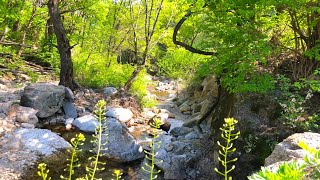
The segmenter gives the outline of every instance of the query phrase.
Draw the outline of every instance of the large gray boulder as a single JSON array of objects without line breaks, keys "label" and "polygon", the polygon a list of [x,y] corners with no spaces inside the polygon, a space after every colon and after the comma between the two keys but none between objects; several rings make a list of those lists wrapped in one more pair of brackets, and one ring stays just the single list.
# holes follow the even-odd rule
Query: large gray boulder
[{"label": "large gray boulder", "polygon": [[38,84],[33,84],[24,88],[24,90],[23,95],[22,95],[20,104],[26,107],[30,107],[36,110],[38,110],[37,116],[41,118],[45,118],[51,116],[57,112],[61,107],[63,102],[63,100],[65,97],[65,87],[46,83],[36,83]]},{"label": "large gray boulder", "polygon": [[56,152],[70,148],[71,148],[71,145],[65,140],[61,137],[49,130],[43,129],[34,129],[18,128],[14,133],[15,138],[21,146],[28,149],[41,155],[48,156],[52,155]]},{"label": "large gray boulder", "polygon": [[197,178],[190,174],[195,169],[196,165],[200,158],[201,150],[197,144],[201,144],[199,140],[188,140],[181,136],[177,138],[173,138],[171,135],[161,134],[157,140],[157,142],[160,142],[160,146],[155,148],[156,151],[155,162],[156,167],[162,170],[165,179],[195,179]]},{"label": "large gray boulder", "polygon": [[265,161],[265,166],[267,166],[283,161],[289,161],[293,159],[297,160],[299,159],[303,159],[306,154],[307,156],[307,152],[299,147],[298,143],[302,141],[306,143],[309,147],[317,149],[320,149],[320,134],[308,132],[304,132],[306,133],[297,133],[290,136],[282,142],[276,145],[275,148],[272,153]]},{"label": "large gray boulder", "polygon": [[108,108],[106,114],[107,117],[111,117],[117,119],[122,122],[125,123],[129,121],[133,116],[133,114],[131,110],[130,109],[120,108]]},{"label": "large gray boulder", "polygon": [[77,127],[82,131],[87,132],[93,132],[91,133],[95,132],[96,127],[100,124],[99,123],[97,119],[92,115],[86,115],[82,117],[80,117],[78,118],[73,121],[72,120],[72,125],[76,126]]},{"label": "large gray boulder", "polygon": [[167,179],[186,179],[187,177],[187,175],[185,171],[186,167],[187,155],[176,155],[171,158],[172,164],[170,167],[171,168],[166,169],[165,173],[164,174],[164,178]]},{"label": "large gray boulder", "polygon": [[141,146],[137,144],[136,140],[135,140],[131,134],[130,135],[127,128],[124,124],[113,118],[107,118],[105,124],[107,128],[103,133],[104,134],[108,136],[103,136],[102,140],[102,144],[103,144],[101,153],[108,158],[112,159],[119,162],[127,162],[132,161],[143,158],[144,154]]}]

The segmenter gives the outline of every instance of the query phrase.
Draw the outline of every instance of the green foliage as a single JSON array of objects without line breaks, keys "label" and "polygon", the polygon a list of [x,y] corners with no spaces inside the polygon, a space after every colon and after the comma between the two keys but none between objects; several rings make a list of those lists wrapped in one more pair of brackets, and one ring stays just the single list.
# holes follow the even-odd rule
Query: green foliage
[{"label": "green foliage", "polygon": [[38,166],[38,173],[37,171],[38,177],[39,175],[42,179],[43,180],[51,180],[51,177],[48,177],[49,169],[46,168],[47,165],[44,163],[40,163]]},{"label": "green foliage", "polygon": [[[299,81],[295,82],[294,82],[293,86],[298,89],[308,89],[313,92],[320,92],[320,81],[316,79],[308,79],[302,78]],[[315,77],[319,77],[319,73],[317,69],[314,74]]]},{"label": "green foliage", "polygon": [[[142,168],[142,170],[149,173],[150,175],[150,180],[157,179],[157,174],[161,172],[160,170],[155,171],[155,163],[157,163],[156,161],[155,160],[155,156],[157,155],[156,150],[160,148],[160,144],[161,142],[155,140],[159,137],[160,133],[158,129],[160,128],[161,124],[161,120],[157,118],[153,118],[153,123],[149,125],[152,127],[151,133],[153,137],[151,143],[150,141],[151,152],[149,152],[145,150],[144,151],[146,155],[146,159],[150,161],[150,165],[147,163],[146,162]],[[162,163],[163,162],[158,162],[158,163]]]},{"label": "green foliage", "polygon": [[299,123],[299,125],[303,130],[308,131],[315,132],[319,132],[320,128],[319,121],[320,123],[320,117],[316,114],[311,115],[313,116],[308,116],[306,120],[303,122]]},{"label": "green foliage", "polygon": [[234,153],[236,150],[236,148],[233,148],[233,141],[234,141],[239,138],[240,132],[241,131],[239,131],[235,133],[233,132],[235,129],[235,125],[236,125],[238,121],[232,118],[225,118],[225,123],[222,125],[224,126],[219,129],[222,131],[221,136],[225,142],[225,145],[222,145],[218,140],[217,143],[220,147],[222,149],[218,151],[221,157],[218,158],[220,163],[224,167],[224,171],[219,171],[218,168],[213,169],[219,174],[224,177],[225,180],[229,180],[233,178],[232,177],[228,175],[231,171],[235,169],[235,165],[234,165],[230,168],[228,167],[229,163],[231,163],[237,161],[237,158],[236,158],[229,160],[228,161],[228,156],[230,153]]},{"label": "green foliage", "polygon": [[134,69],[135,68],[128,64],[119,64],[115,61],[107,61],[107,59],[102,57],[102,55],[96,54],[90,55],[90,57],[84,53],[79,53],[74,56],[74,69],[76,78],[82,85],[95,88],[101,88],[106,86],[106,85],[110,86],[119,87],[123,86],[130,76]]},{"label": "green foliage", "polygon": [[292,162],[288,163],[285,163],[279,166],[279,167],[276,172],[273,172],[265,168],[261,169],[263,170],[259,172],[254,174],[253,175],[248,177],[249,179],[250,180],[289,180],[287,179],[294,180],[300,180],[304,177],[305,173],[303,172],[304,166],[296,162]]},{"label": "green foliage", "polygon": [[81,146],[85,140],[85,136],[82,133],[78,134],[77,134],[75,138],[72,138],[70,142],[72,146],[72,150],[70,151],[69,149],[69,151],[71,154],[71,158],[67,160],[71,161],[67,165],[68,167],[69,168],[64,170],[69,172],[69,174],[68,178],[61,176],[61,179],[70,180],[72,180],[72,176],[74,173],[74,168],[80,167],[81,164],[77,162],[79,161],[79,160],[77,156],[79,152],[83,151],[77,147],[80,146]]},{"label": "green foliage", "polygon": [[156,63],[159,68],[159,72],[157,72],[161,75],[165,75],[170,78],[178,79],[179,78],[184,79],[192,77],[197,70],[200,64],[204,61],[204,57],[200,55],[194,54],[184,49],[180,48],[178,49],[174,48],[170,48],[166,53],[166,54],[163,58],[159,59]]},{"label": "green foliage", "polygon": [[[290,79],[285,77],[286,76],[279,75],[277,79],[281,91],[281,95],[278,99],[279,103],[283,109],[282,114],[283,123],[292,127],[295,128],[301,129],[305,131],[315,130],[319,129],[318,121],[319,123],[319,117],[315,114],[311,116],[307,114],[305,105],[307,101],[313,96],[313,91],[316,90],[318,91],[318,83],[316,80],[312,81],[301,79],[302,80],[297,82],[291,83]],[[303,89],[308,92],[304,97],[302,94],[301,96],[299,90]]]},{"label": "green foliage", "polygon": [[221,84],[231,92],[266,92],[274,87],[274,83],[270,75],[259,70],[264,67],[267,58],[272,51],[268,36],[264,32],[258,29],[268,25],[259,18],[259,17],[267,14],[265,7],[258,1],[233,1],[229,0],[222,3],[215,1],[210,2],[208,9],[203,11],[208,15],[208,22],[213,22],[207,25],[212,32],[208,33],[214,37],[213,48],[217,55],[211,59],[213,66],[213,73],[222,77]]},{"label": "green foliage", "polygon": [[302,105],[305,103],[305,99],[297,93],[293,93],[290,91],[292,87],[292,85],[290,81],[290,79],[280,75],[278,78],[279,86],[281,90],[281,96],[278,100],[280,104],[283,109],[282,116],[285,119],[284,124],[290,125],[291,126],[295,128],[297,126],[297,122],[300,117],[302,117],[305,111]]},{"label": "green foliage", "polygon": [[286,163],[281,164],[278,169],[276,169],[272,171],[266,168],[262,168],[262,170],[248,177],[249,179],[250,180],[288,180],[288,179],[292,180],[313,179],[319,179],[320,177],[320,150],[317,150],[313,148],[310,148],[307,144],[303,142],[299,142],[299,146],[309,154],[304,157],[304,161],[300,163],[300,162],[293,161]]},{"label": "green foliage", "polygon": [[313,148],[310,148],[305,142],[301,141],[298,145],[304,150],[308,152],[310,154],[304,157],[305,164],[306,162],[307,169],[309,173],[309,177],[310,177],[313,179],[319,179],[320,177],[320,149],[317,150]]},{"label": "green foliage", "polygon": [[[89,166],[86,167],[87,175],[86,174],[86,179],[94,180],[96,179],[95,176],[97,171],[105,170],[104,169],[104,167],[100,167],[100,166],[104,166],[106,163],[99,161],[99,157],[102,156],[101,152],[103,144],[102,141],[102,137],[107,135],[102,133],[105,131],[107,127],[106,128],[105,122],[106,116],[105,118],[106,108],[106,101],[102,100],[99,100],[95,107],[95,115],[98,120],[99,123],[97,127],[96,128],[94,136],[93,134],[94,140],[90,142],[94,144],[97,146],[96,149],[95,155],[91,156],[88,160],[91,161]],[[93,152],[93,150],[90,151]]]},{"label": "green foliage", "polygon": [[137,78],[133,83],[131,87],[130,91],[133,95],[137,96],[142,107],[147,107],[145,108],[153,107],[157,104],[157,100],[153,97],[148,96],[147,87],[150,82],[146,79],[146,71],[144,68],[139,74]]},{"label": "green foliage", "polygon": [[37,81],[39,77],[40,76],[36,73],[32,71],[28,71],[27,73],[30,78],[31,76],[31,82],[33,83],[37,82]]}]

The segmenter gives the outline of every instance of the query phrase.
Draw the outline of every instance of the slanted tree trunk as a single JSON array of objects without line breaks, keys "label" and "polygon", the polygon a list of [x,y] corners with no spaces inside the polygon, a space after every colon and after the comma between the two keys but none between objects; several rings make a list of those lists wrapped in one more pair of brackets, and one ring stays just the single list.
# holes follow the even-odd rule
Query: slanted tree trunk
[{"label": "slanted tree trunk", "polygon": [[74,82],[73,71],[73,65],[71,57],[71,50],[72,48],[67,37],[66,32],[63,25],[58,7],[58,0],[49,0],[48,4],[48,8],[51,22],[52,22],[55,34],[57,39],[58,49],[60,56],[60,80],[59,85],[62,85],[71,89],[75,89],[76,87],[76,83]]}]

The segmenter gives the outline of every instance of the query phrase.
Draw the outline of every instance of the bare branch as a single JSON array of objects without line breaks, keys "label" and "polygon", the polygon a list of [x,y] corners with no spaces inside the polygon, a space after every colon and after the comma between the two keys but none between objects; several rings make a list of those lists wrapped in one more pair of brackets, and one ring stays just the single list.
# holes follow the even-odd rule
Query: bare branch
[{"label": "bare branch", "polygon": [[21,46],[31,48],[32,46],[31,45],[21,44],[16,42],[8,41],[0,41],[1,46],[2,45],[13,46]]},{"label": "bare branch", "polygon": [[188,10],[188,11],[184,16],[177,24],[174,29],[173,36],[173,43],[177,45],[181,46],[187,50],[194,53],[205,55],[216,55],[216,53],[214,52],[209,52],[197,49],[191,46],[177,40],[177,35],[179,30],[183,24],[187,19],[189,17],[192,15],[192,11],[190,10]]}]

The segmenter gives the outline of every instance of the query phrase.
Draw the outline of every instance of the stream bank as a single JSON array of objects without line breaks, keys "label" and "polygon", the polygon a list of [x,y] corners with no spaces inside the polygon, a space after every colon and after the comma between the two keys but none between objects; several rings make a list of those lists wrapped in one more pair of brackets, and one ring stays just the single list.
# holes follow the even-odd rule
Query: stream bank
[{"label": "stream bank", "polygon": [[[164,122],[170,124],[170,129],[163,131],[161,137],[162,143],[158,150],[159,152],[156,158],[165,162],[156,165],[162,172],[158,178],[176,179],[178,175],[184,178],[194,179],[206,174],[196,170],[197,166],[204,166],[204,164],[199,164],[195,163],[203,153],[202,149],[207,147],[203,147],[200,140],[206,138],[193,128],[182,127],[185,121],[191,118],[191,116],[180,112],[179,108],[173,101],[177,88],[171,87],[166,89],[166,87],[175,85],[175,83],[167,80],[163,82],[157,81],[150,94],[157,97],[159,103],[157,107],[144,109],[140,114],[136,107],[136,102],[133,97],[129,96],[113,99],[100,91],[88,90],[73,92],[54,84],[43,83],[30,85],[19,89],[13,88],[9,92],[9,88],[3,88],[1,102],[2,103],[1,110],[3,118],[1,122],[11,122],[11,130],[4,131],[1,137],[1,142],[12,146],[15,141],[10,141],[10,137],[14,137],[20,145],[15,151],[10,151],[11,155],[19,154],[22,149],[30,149],[29,156],[35,159],[29,163],[24,162],[20,169],[11,166],[10,164],[17,164],[23,159],[29,159],[27,158],[11,159],[4,154],[0,160],[2,163],[6,158],[5,164],[13,172],[17,171],[21,173],[13,176],[2,174],[2,179],[36,179],[37,164],[41,162],[46,162],[53,178],[58,178],[57,174],[65,174],[64,170],[66,163],[66,151],[71,145],[67,145],[60,153],[60,150],[54,152],[55,161],[51,161],[51,158],[41,155],[38,150],[33,150],[25,144],[16,133],[19,128],[26,128],[25,132],[42,131],[46,132],[49,128],[49,134],[56,134],[64,138],[66,143],[79,132],[86,134],[87,141],[80,159],[84,159],[82,163],[84,166],[89,155],[88,150],[94,148],[89,142],[92,132],[84,132],[72,122],[82,117],[90,117],[93,110],[93,106],[99,99],[107,99],[113,108],[124,109],[132,112],[129,119],[124,120],[119,116],[114,116],[121,125],[119,126],[124,129],[119,132],[127,132],[130,142],[138,145],[148,151],[150,139],[148,121],[154,117],[158,117]],[[126,162],[112,161],[108,158],[102,158],[107,162],[106,169],[97,175],[106,179],[111,179],[113,169],[120,169],[123,173],[123,179],[144,179],[149,176],[140,169],[145,162],[144,158]],[[37,137],[31,137],[27,142],[33,142],[38,141]],[[85,169],[78,169],[76,173],[82,174]],[[72,128],[68,128],[68,124],[72,124]],[[76,113],[76,117],[69,117]],[[21,120],[20,116],[26,118]],[[49,110],[48,107],[54,105]],[[32,108],[37,109],[33,112]],[[120,138],[123,134],[119,135]]]},{"label": "stream bank", "polygon": [[[165,123],[170,124],[170,129],[163,131],[159,138],[161,142],[160,147],[156,148],[157,154],[155,158],[163,163],[156,163],[156,167],[163,172],[159,175],[159,179],[219,179],[213,170],[215,166],[214,140],[210,135],[211,120],[200,124],[205,133],[200,133],[194,126],[196,121],[204,115],[216,98],[216,86],[214,76],[204,80],[199,91],[190,95],[176,97],[177,91],[176,82],[167,80],[154,80],[155,85],[148,87],[150,94],[159,100],[157,107],[140,110],[134,97],[126,95],[116,98],[109,94],[105,94],[103,90],[86,89],[82,91],[71,92],[65,88],[60,87],[56,85],[34,84],[37,88],[23,88],[3,89],[1,96],[1,110],[3,118],[1,122],[6,124],[0,140],[4,152],[0,158],[0,163],[3,167],[3,172],[8,172],[4,179],[37,179],[36,172],[36,165],[40,162],[47,162],[52,177],[58,178],[57,174],[64,174],[67,156],[64,151],[54,153],[55,161],[46,156],[40,155],[18,140],[17,143],[19,148],[13,151],[4,146],[15,147],[15,141],[11,141],[15,134],[16,129],[21,128],[36,130],[40,128],[44,130],[49,129],[50,133],[57,134],[64,138],[61,142],[67,142],[79,132],[85,133],[87,139],[81,157],[81,163],[85,166],[90,155],[87,150],[95,148],[89,142],[93,131],[87,132],[88,128],[79,126],[75,121],[88,118],[94,124],[95,120],[92,114],[96,102],[101,99],[106,99],[108,103],[108,110],[113,109],[113,113],[106,116],[113,119],[119,131],[110,134],[116,136],[110,144],[114,147],[113,152],[118,157],[123,157],[120,152],[134,152],[133,155],[141,153],[140,148],[147,150],[152,137],[149,134],[149,121],[154,117],[158,117]],[[258,169],[262,164],[265,157],[261,157],[262,148],[270,148],[270,142],[264,141],[254,141],[251,136],[267,140],[271,137],[284,137],[285,131],[278,135],[273,133],[266,134],[268,129],[272,124],[268,121],[275,110],[269,95],[264,97],[254,94],[243,96],[236,96],[237,100],[233,107],[233,116],[239,120],[239,127],[243,135],[235,146],[246,151],[235,154],[239,159],[234,177],[244,178],[253,171]],[[113,170],[120,169],[123,173],[123,179],[148,179],[148,175],[140,169],[147,161],[140,155],[127,161],[116,161],[109,158],[102,158],[106,163],[105,170],[97,175],[103,179],[111,179]],[[30,89],[32,95],[42,96],[48,93],[50,98],[41,98],[42,104],[49,100],[58,102],[51,104],[59,105],[54,113],[50,115],[52,108],[47,112],[39,115],[37,111],[46,111],[45,105],[35,111],[23,106],[19,99],[29,102],[33,100],[24,97]],[[83,175],[84,168],[76,170],[76,174]],[[27,162],[21,159],[29,159],[22,152],[27,152],[31,160]],[[126,147],[127,142],[137,148]],[[20,153],[22,158],[12,158]],[[269,156],[271,150],[262,155]],[[44,90],[53,88],[49,93]],[[18,163],[21,169],[13,165]],[[265,109],[265,102],[270,106]],[[89,122],[89,130],[93,126]],[[39,92],[42,88],[46,93]],[[117,115],[117,111],[124,112]],[[32,141],[39,141],[35,137]],[[20,175],[14,172],[21,172]],[[53,96],[50,92],[55,92]],[[264,124],[268,126],[260,126]]]}]

